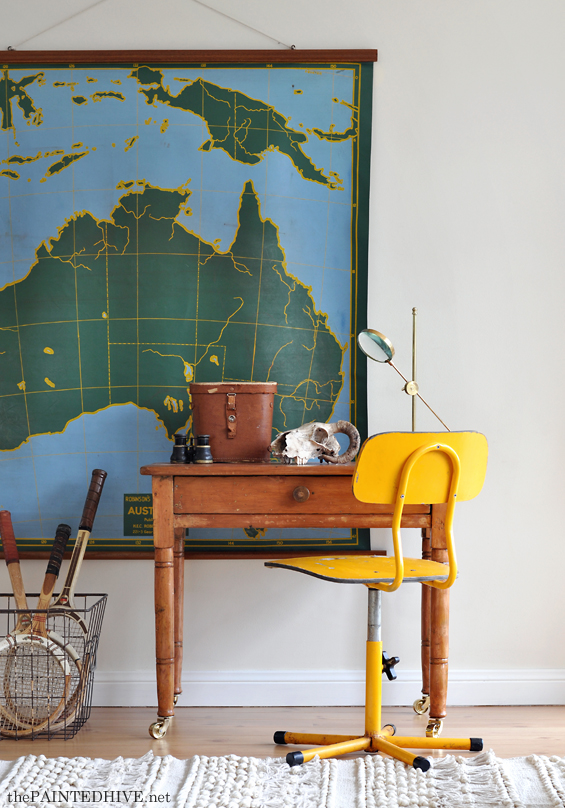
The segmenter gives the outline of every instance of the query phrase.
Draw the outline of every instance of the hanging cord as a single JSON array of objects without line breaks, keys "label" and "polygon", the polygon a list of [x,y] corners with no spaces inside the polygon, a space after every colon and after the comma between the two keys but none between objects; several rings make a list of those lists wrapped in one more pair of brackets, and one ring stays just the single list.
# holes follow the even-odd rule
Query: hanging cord
[{"label": "hanging cord", "polygon": [[295,50],[295,45],[289,45],[276,39],[270,35],[263,32],[238,19],[227,14],[213,7],[208,5],[200,0],[192,0],[193,2],[198,4],[213,12],[239,24],[250,30],[251,30],[289,49]]},{"label": "hanging cord", "polygon": [[5,50],[12,51],[16,50],[23,45],[41,35],[61,25],[74,18],[107,1],[108,0],[98,0],[88,7],[74,13],[62,20],[49,26],[41,31],[24,40],[14,47],[15,46],[8,46]]},{"label": "hanging cord", "polygon": [[[8,46],[5,50],[13,51],[30,41],[78,16],[79,16],[101,4],[107,2],[107,0],[98,0],[86,8],[72,14],[59,22],[55,23],[14,46]],[[230,20],[271,40],[284,47],[294,50],[296,45],[288,45],[265,33],[213,7],[208,5],[200,0],[193,0],[193,2],[198,4],[213,12]]]}]

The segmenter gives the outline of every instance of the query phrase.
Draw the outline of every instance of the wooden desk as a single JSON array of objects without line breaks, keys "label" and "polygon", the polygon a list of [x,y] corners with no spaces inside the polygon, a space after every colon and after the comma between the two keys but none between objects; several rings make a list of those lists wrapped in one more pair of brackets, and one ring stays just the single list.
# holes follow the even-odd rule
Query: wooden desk
[{"label": "wooden desk", "polygon": [[[287,528],[391,527],[392,505],[367,505],[356,500],[352,493],[353,464],[303,466],[243,463],[239,464],[185,465],[157,464],[141,467],[141,474],[152,475],[155,563],[156,667],[157,671],[158,719],[150,728],[150,734],[157,738],[165,736],[178,695],[181,691],[185,529],[198,527]],[[430,734],[446,713],[449,592],[423,586],[422,591],[422,653],[423,693],[430,693]],[[424,556],[439,561],[447,561],[443,523],[444,506],[413,506],[405,506],[402,526],[422,529]],[[301,555],[299,550],[285,555]]]}]

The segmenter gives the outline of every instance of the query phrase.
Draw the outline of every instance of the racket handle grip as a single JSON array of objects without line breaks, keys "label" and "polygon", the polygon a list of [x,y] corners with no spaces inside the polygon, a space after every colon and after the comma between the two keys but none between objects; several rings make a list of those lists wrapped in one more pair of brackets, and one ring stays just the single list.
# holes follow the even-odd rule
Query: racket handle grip
[{"label": "racket handle grip", "polygon": [[71,526],[64,524],[59,524],[57,528],[56,535],[51,552],[46,571],[46,574],[52,574],[56,577],[58,577],[64,554],[71,531]]},{"label": "racket handle grip", "polygon": [[100,469],[95,469],[92,473],[90,486],[85,503],[79,529],[91,532],[104,483],[107,476],[107,472]]},{"label": "racket handle grip", "polygon": [[0,510],[0,534],[4,551],[6,564],[19,563],[19,557],[11,519],[11,513],[7,510]]}]

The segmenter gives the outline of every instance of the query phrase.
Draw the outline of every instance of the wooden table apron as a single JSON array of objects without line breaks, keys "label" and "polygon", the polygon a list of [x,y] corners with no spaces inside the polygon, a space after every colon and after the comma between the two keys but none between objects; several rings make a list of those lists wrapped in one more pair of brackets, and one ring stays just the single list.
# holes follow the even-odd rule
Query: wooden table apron
[{"label": "wooden table apron", "polygon": [[[192,527],[266,527],[270,528],[355,527],[391,527],[392,505],[366,505],[353,498],[351,481],[355,464],[298,466],[267,464],[217,464],[207,465],[152,464],[141,468],[141,474],[152,475],[155,566],[155,615],[158,716],[173,717],[175,696],[181,692],[184,579],[184,529]],[[449,592],[422,586],[422,662],[423,692],[430,694],[430,719],[440,719],[446,716],[448,644]],[[445,506],[412,506],[405,507],[401,526],[422,529],[422,556],[441,562],[447,561],[444,527]],[[293,494],[298,487],[308,488],[306,501],[298,501]],[[294,549],[292,553],[258,553],[252,557],[301,555]],[[339,554],[368,551],[338,550]],[[315,555],[316,551],[307,551],[304,555]],[[318,554],[327,554],[328,550],[320,550]]]}]

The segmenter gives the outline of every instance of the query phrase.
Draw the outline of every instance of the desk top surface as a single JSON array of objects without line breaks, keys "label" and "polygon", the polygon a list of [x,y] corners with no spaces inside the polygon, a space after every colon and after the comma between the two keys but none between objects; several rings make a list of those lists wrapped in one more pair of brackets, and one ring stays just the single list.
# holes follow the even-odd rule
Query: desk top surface
[{"label": "desk top surface", "polygon": [[175,464],[165,463],[142,466],[139,472],[144,475],[161,476],[273,476],[279,475],[290,476],[352,476],[355,468],[355,463],[335,464],[318,464],[294,465],[279,463],[243,463],[181,464]]}]

